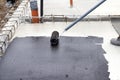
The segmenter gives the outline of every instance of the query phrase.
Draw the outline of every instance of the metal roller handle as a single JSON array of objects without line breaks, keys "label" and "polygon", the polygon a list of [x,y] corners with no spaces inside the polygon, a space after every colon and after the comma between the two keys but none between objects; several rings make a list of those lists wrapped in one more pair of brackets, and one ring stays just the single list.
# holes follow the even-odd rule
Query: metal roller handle
[{"label": "metal roller handle", "polygon": [[80,21],[90,13],[98,7],[107,0],[103,0],[101,1],[92,8],[89,10],[79,18],[72,23],[66,28],[65,29],[63,32],[67,31],[69,29],[74,26],[74,25]]}]

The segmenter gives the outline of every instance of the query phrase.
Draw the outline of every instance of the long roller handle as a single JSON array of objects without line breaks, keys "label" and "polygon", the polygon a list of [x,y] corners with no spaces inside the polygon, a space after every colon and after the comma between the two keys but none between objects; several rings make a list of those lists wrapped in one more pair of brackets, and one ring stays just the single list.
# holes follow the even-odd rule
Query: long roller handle
[{"label": "long roller handle", "polygon": [[98,7],[107,0],[103,0],[101,1],[92,8],[89,10],[79,18],[77,19],[67,27],[65,29],[63,32],[67,31],[68,30],[72,27],[77,23],[80,21],[90,13]]}]

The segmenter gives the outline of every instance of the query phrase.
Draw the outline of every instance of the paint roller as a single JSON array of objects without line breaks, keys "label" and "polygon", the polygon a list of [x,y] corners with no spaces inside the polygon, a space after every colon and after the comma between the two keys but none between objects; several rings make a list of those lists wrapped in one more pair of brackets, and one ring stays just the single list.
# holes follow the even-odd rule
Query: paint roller
[{"label": "paint roller", "polygon": [[[89,10],[79,18],[77,19],[67,27],[65,28],[61,35],[66,31],[70,29],[72,27],[77,23],[80,21],[90,13],[98,7],[107,0],[102,0],[92,8]],[[53,31],[50,41],[51,42],[51,46],[57,46],[59,42],[59,32],[55,31]]]},{"label": "paint roller", "polygon": [[53,31],[52,34],[51,39],[50,37],[51,46],[57,46],[59,43],[59,32],[57,31]]}]

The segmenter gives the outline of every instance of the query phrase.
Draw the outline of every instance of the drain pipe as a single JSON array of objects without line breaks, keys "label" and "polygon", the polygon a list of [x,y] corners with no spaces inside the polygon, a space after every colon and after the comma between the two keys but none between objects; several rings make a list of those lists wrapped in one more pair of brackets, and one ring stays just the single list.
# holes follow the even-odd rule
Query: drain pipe
[{"label": "drain pipe", "polygon": [[72,23],[68,26],[67,26],[63,32],[63,33],[68,30],[72,27],[77,23],[80,21],[90,13],[98,7],[107,0],[103,0],[101,1],[92,8],[89,10],[79,18]]}]

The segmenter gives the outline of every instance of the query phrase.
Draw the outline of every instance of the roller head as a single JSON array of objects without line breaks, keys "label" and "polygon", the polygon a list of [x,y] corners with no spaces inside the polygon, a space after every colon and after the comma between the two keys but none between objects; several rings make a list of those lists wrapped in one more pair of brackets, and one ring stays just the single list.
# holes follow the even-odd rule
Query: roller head
[{"label": "roller head", "polygon": [[59,32],[55,31],[53,31],[51,37],[50,42],[52,47],[53,46],[57,46],[59,43]]}]

